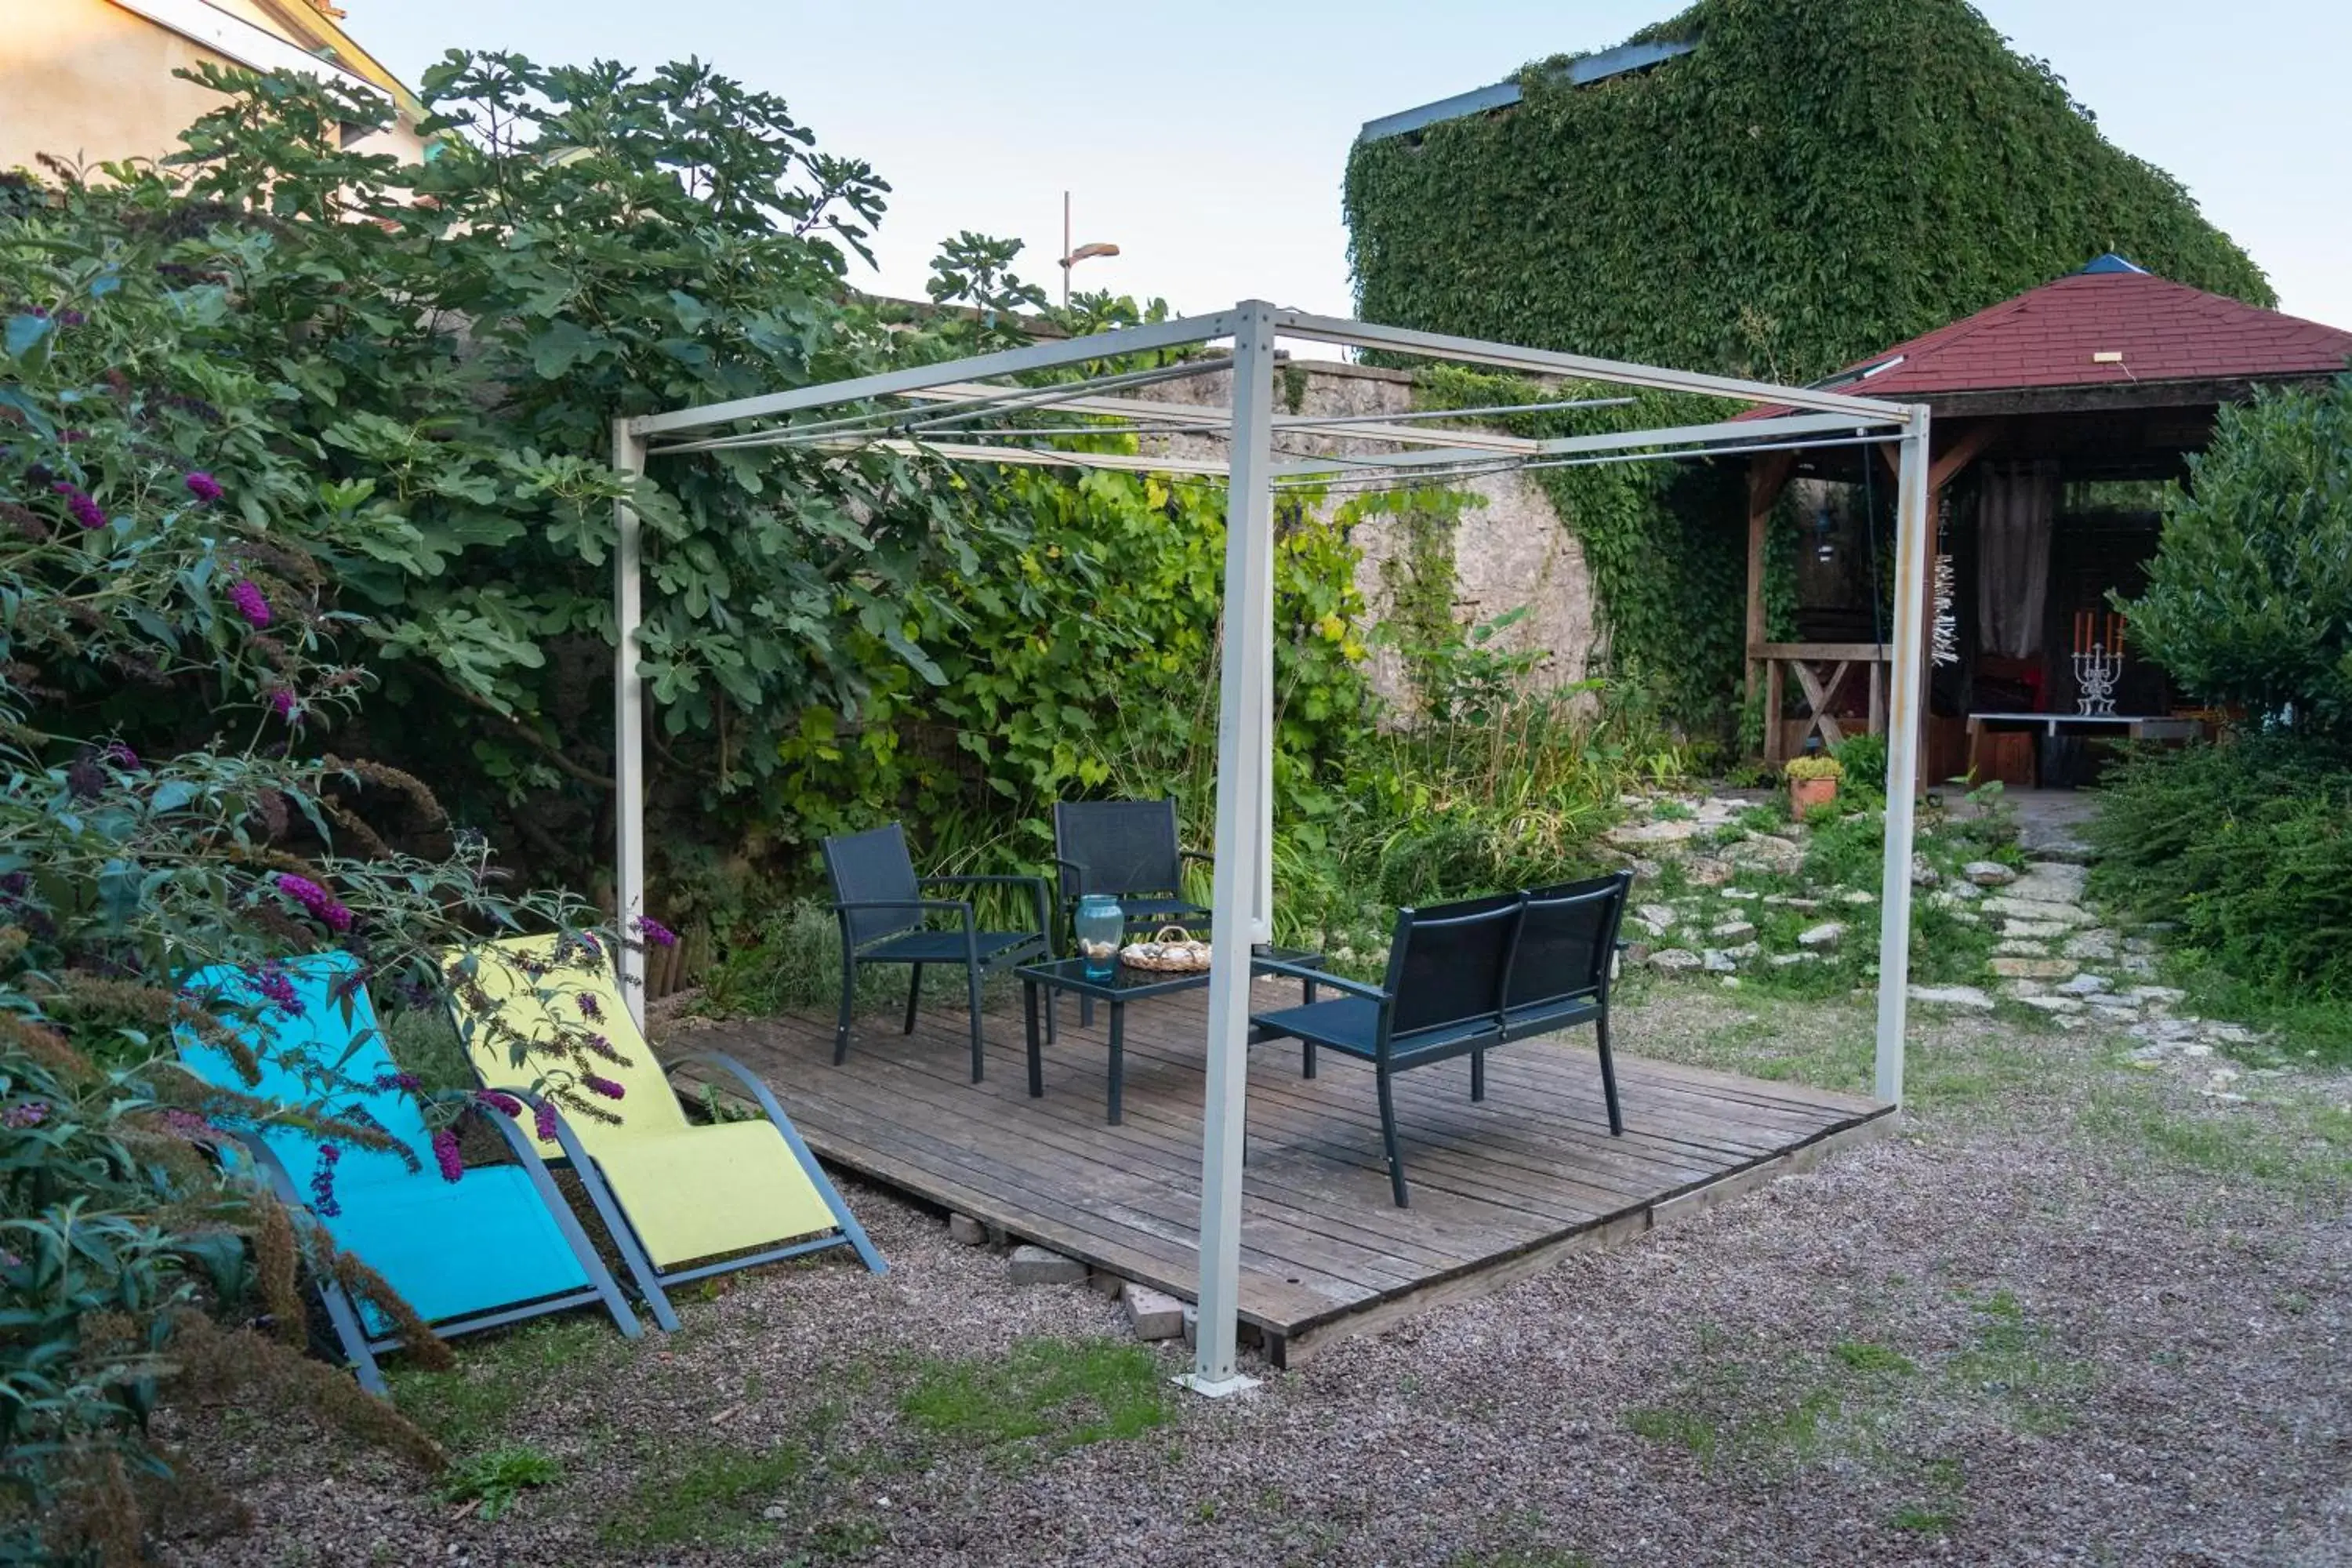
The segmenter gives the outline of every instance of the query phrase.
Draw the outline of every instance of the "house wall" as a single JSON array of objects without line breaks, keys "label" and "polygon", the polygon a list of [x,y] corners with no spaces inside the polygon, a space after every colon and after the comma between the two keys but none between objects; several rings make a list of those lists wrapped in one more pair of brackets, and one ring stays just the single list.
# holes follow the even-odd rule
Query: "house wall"
[{"label": "house wall", "polygon": [[[1544,657],[1534,679],[1539,688],[1553,689],[1585,679],[1599,635],[1593,585],[1578,541],[1563,524],[1535,477],[1511,472],[1449,483],[1481,498],[1484,504],[1465,507],[1453,533],[1455,620],[1467,626],[1526,605],[1530,613],[1497,637],[1497,647],[1539,651]],[[1324,361],[1288,361],[1289,374],[1276,374],[1278,412],[1339,416],[1403,414],[1414,409],[1412,376],[1402,372]],[[1402,520],[1375,513],[1356,525],[1350,537],[1362,553],[1357,581],[1374,625],[1385,618],[1390,594],[1381,568],[1406,547]],[[1139,395],[1171,402],[1229,407],[1230,371],[1154,385]],[[1370,668],[1370,681],[1384,699],[1403,707],[1412,703],[1402,661],[1394,648],[1375,648]],[[1327,437],[1284,437],[1285,447],[1317,455],[1394,449]],[[1168,448],[1190,456],[1224,457],[1224,442],[1174,437]],[[1346,503],[1351,491],[1328,496],[1316,511],[1326,518]],[[1297,393],[1295,411],[1286,399]]]},{"label": "house wall", "polygon": [[[178,32],[107,0],[0,0],[0,170],[35,166],[36,154],[48,153],[74,163],[158,157],[177,150],[179,132],[223,101],[220,95],[173,74],[205,60],[226,68],[236,63]],[[404,124],[368,138],[362,149],[414,160],[423,157],[423,142]],[[215,8],[285,38],[284,27],[249,0],[222,0]]]}]

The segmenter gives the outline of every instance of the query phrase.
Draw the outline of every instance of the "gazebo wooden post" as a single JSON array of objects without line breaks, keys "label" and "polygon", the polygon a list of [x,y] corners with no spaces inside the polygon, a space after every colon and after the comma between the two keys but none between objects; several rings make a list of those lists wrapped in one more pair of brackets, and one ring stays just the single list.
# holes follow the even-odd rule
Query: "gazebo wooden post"
[{"label": "gazebo wooden post", "polygon": [[[2000,419],[1985,419],[1964,425],[1955,424],[1956,438],[1930,465],[1925,497],[1927,526],[1933,531],[1940,520],[1942,493],[1947,485],[1997,441],[2003,427]],[[1921,653],[1922,698],[1918,711],[1920,759],[1919,786],[1923,791],[1929,784],[1930,700],[1933,676],[1936,539],[1930,534],[1927,569],[1921,584],[1923,626],[1927,628]],[[1892,474],[1900,475],[1899,444],[1889,442],[1876,447]]]},{"label": "gazebo wooden post", "polygon": [[1779,664],[1768,665],[1761,653],[1767,633],[1764,587],[1769,525],[1771,513],[1793,470],[1796,452],[1785,449],[1751,458],[1748,472],[1748,498],[1746,615],[1745,618],[1746,699],[1752,703],[1758,692],[1759,674],[1763,674],[1766,697],[1763,752],[1767,761],[1777,760],[1780,699],[1782,691]]}]

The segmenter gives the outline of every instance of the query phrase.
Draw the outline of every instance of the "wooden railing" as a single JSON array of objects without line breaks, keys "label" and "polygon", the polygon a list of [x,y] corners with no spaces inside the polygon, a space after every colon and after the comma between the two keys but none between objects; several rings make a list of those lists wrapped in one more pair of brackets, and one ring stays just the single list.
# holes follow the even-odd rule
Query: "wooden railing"
[{"label": "wooden railing", "polygon": [[[1866,711],[1867,733],[1885,732],[1888,681],[1894,649],[1889,644],[1787,643],[1751,642],[1747,656],[1764,666],[1765,761],[1780,763],[1802,750],[1811,735],[1819,734],[1826,746],[1844,739],[1845,728],[1834,712],[1843,686],[1857,664],[1865,669],[1868,688]],[[1788,678],[1792,672],[1806,712],[1793,719],[1784,719]]]}]

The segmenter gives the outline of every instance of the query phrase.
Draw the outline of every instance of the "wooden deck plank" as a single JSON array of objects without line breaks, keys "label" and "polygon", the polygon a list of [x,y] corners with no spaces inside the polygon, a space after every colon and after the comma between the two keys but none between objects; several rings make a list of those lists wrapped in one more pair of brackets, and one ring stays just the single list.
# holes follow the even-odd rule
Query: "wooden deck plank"
[{"label": "wooden deck plank", "polygon": [[[1399,1076],[1395,1087],[1412,1208],[1391,1205],[1370,1067],[1325,1052],[1318,1079],[1305,1079],[1290,1041],[1251,1051],[1240,1310],[1276,1353],[1501,1284],[1575,1248],[1640,1232],[1663,1205],[1676,1211],[1780,1173],[1796,1151],[1864,1134],[1888,1109],[1866,1099],[1622,1055],[1616,1059],[1627,1131],[1611,1137],[1590,1032],[1512,1044],[1489,1054],[1486,1100],[1467,1100],[1467,1061]],[[1083,1031],[1066,1005],[1060,1039],[1044,1052],[1045,1098],[1030,1100],[1018,999],[992,1001],[984,1021],[986,1081],[972,1086],[963,1016],[942,1006],[923,1013],[912,1036],[876,1015],[859,1019],[846,1063],[834,1067],[829,1012],[698,1028],[689,1043],[732,1051],[772,1085],[820,1158],[1117,1274],[1191,1299],[1196,1271],[1205,998],[1196,991],[1134,1005],[1127,1011],[1123,1124],[1106,1122],[1107,1015]]]}]

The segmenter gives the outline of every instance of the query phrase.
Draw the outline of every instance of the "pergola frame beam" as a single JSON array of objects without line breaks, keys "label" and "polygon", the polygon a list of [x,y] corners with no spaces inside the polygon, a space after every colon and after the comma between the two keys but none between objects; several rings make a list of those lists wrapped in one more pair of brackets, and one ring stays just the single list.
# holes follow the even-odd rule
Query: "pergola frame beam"
[{"label": "pergola frame beam", "polygon": [[[1245,300],[1232,310],[614,422],[614,467],[626,476],[666,453],[792,444],[847,450],[872,447],[956,461],[1116,468],[1224,478],[1227,510],[1212,933],[1202,1144],[1198,1352],[1188,1386],[1213,1394],[1249,1385],[1235,1365],[1251,946],[1272,934],[1273,492],[1315,474],[1361,468],[1328,481],[1413,483],[1533,468],[1687,458],[1896,439],[1899,445],[1897,578],[1876,1044],[1879,1096],[1899,1102],[1902,1088],[1914,808],[1923,679],[1929,416],[1925,407],[1338,320]],[[1283,337],[1490,365],[1524,374],[1733,400],[1773,410],[1760,418],[1543,440],[1349,417],[1323,422],[1273,413],[1276,350]],[[1229,439],[1225,460],[1062,449],[921,438],[907,432],[908,411],[876,411],[823,426],[748,431],[647,448],[647,437],[888,399],[962,405],[982,415],[1045,407],[1143,418]],[[625,925],[643,913],[643,698],[638,629],[639,533],[633,510],[618,506],[618,911]],[[1176,374],[1233,370],[1231,409],[1099,395],[1091,384],[992,387],[987,381],[1230,340],[1234,356],[1169,368]],[[1277,464],[1276,436],[1318,435],[1433,450]],[[1483,411],[1464,408],[1446,417],[1475,420]]]}]

